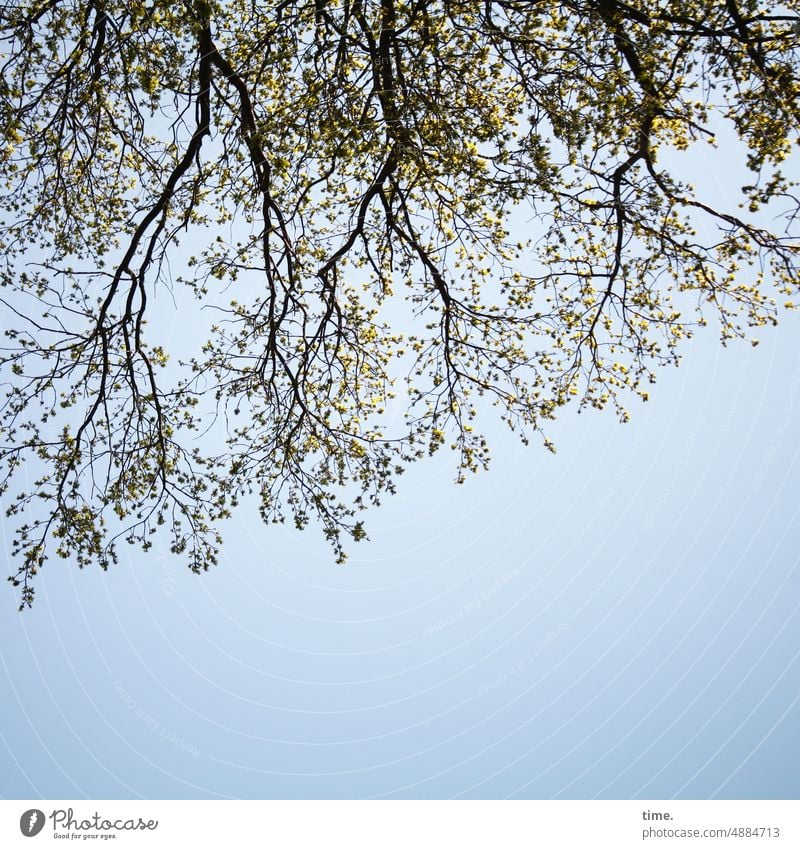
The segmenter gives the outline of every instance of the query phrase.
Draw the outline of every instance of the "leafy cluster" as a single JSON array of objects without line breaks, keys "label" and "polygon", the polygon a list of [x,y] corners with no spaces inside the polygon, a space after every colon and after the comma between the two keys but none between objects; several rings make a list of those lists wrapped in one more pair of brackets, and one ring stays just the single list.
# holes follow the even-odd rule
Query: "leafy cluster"
[{"label": "leafy cluster", "polygon": [[[646,399],[658,365],[677,361],[679,344],[699,324],[718,320],[724,342],[776,319],[776,301],[797,292],[796,196],[785,171],[800,124],[800,11],[796,0],[776,6],[755,0],[268,0],[19,0],[0,9],[0,180],[3,184],[0,267],[5,329],[0,420],[0,484],[18,528],[14,544],[23,606],[33,599],[32,579],[50,552],[107,568],[121,539],[149,548],[160,529],[196,572],[215,562],[219,525],[244,494],[256,492],[265,521],[320,522],[341,561],[344,537],[364,537],[359,511],[392,491],[406,465],[449,443],[457,452],[459,477],[488,463],[488,445],[474,425],[478,407],[490,401],[523,439],[542,430],[564,404],[614,406],[624,419],[626,394]],[[663,154],[714,141],[725,126],[739,141],[752,184],[730,190],[731,208],[721,208],[662,163]],[[181,286],[205,305],[192,352],[170,360],[152,308]],[[764,229],[761,207],[780,209],[777,227]],[[398,394],[409,399],[402,422],[388,412]]]}]

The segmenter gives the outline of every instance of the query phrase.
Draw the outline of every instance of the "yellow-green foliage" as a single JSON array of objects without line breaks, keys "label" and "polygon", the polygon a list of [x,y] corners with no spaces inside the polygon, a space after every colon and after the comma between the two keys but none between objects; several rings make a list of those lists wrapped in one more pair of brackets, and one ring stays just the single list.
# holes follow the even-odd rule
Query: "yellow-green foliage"
[{"label": "yellow-green foliage", "polygon": [[[3,185],[0,282],[7,315],[1,481],[20,526],[15,547],[23,562],[12,579],[30,604],[31,579],[51,549],[82,564],[112,562],[118,538],[150,547],[162,532],[196,572],[209,568],[219,544],[217,525],[246,493],[256,492],[265,521],[319,522],[341,562],[343,533],[358,541],[365,533],[357,511],[393,491],[402,468],[447,444],[456,450],[458,479],[488,462],[488,447],[475,416],[489,402],[524,439],[539,434],[564,405],[613,407],[624,420],[626,397],[647,400],[657,365],[678,361],[678,347],[697,326],[715,320],[724,342],[769,322],[797,288],[797,191],[784,172],[798,138],[800,14],[796,0],[777,5],[755,0],[485,0],[89,0],[21,0],[0,11],[0,180]],[[695,144],[713,145],[719,128],[739,145],[752,178],[722,209],[666,165]],[[166,340],[148,338],[153,295],[183,285],[216,311],[189,360],[169,362]],[[39,477],[20,494],[14,476],[30,460]],[[765,206],[784,215],[771,233],[755,217]],[[197,248],[189,261],[177,246],[182,237]]]}]

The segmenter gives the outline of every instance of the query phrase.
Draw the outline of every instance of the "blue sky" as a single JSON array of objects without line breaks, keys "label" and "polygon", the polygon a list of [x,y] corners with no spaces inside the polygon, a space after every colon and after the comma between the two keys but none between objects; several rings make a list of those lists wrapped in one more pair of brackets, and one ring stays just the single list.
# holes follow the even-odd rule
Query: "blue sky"
[{"label": "blue sky", "polygon": [[357,797],[784,798],[798,795],[798,617],[797,434],[800,417],[800,357],[797,319],[791,315],[758,346],[719,347],[711,329],[693,341],[681,368],[666,370],[649,403],[637,406],[627,426],[604,414],[564,415],[555,427],[556,456],[497,432],[494,468],[457,488],[445,453],[407,474],[398,497],[370,516],[371,542],[360,544],[348,565],[336,568],[316,533],[262,527],[252,511],[243,508],[228,530],[225,554],[216,570],[198,578],[162,554],[126,557],[107,575],[53,562],[43,575],[34,609],[18,616],[10,585],[3,593],[2,639],[3,721],[0,743],[0,792],[5,797]]},{"label": "blue sky", "polygon": [[[18,615],[12,586],[0,592],[0,795],[6,798],[388,797],[439,798],[796,798],[800,793],[798,676],[800,575],[797,569],[800,405],[800,319],[791,313],[777,327],[759,333],[760,344],[720,347],[712,326],[686,345],[682,367],[663,370],[647,404],[633,403],[631,423],[620,425],[612,413],[564,411],[551,434],[559,453],[521,446],[507,430],[491,429],[494,465],[458,488],[446,450],[401,477],[398,496],[367,516],[371,541],[358,544],[346,566],[336,567],[320,533],[262,526],[252,505],[244,505],[229,524],[221,564],[204,576],[193,575],[161,549],[145,556],[130,550],[107,575],[52,560],[41,575],[34,609]],[[722,196],[737,181],[735,148],[682,160],[688,174],[711,181]]]}]

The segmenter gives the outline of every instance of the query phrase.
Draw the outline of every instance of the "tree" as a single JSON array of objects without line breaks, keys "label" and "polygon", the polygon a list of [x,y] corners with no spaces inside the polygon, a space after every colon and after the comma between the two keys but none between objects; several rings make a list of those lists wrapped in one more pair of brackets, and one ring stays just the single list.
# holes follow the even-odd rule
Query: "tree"
[{"label": "tree", "polygon": [[[450,443],[457,451],[458,479],[488,463],[488,443],[474,427],[478,408],[491,402],[523,439],[539,433],[564,405],[613,406],[624,420],[626,396],[646,397],[659,365],[678,361],[678,346],[699,324],[718,322],[723,343],[776,320],[778,304],[798,288],[797,198],[785,171],[800,120],[800,11],[795,0],[776,6],[755,0],[336,0],[23,0],[1,7],[0,164],[4,186],[0,279],[7,326],[3,345],[2,488],[18,528],[14,544],[22,606],[32,603],[34,577],[50,552],[106,568],[122,539],[149,549],[160,530],[196,572],[214,564],[220,525],[243,495],[256,492],[265,521],[319,522],[341,561],[344,539],[365,536],[358,512],[390,492],[406,465]],[[661,162],[666,152],[709,143],[724,128],[735,135],[753,179],[722,209]],[[169,361],[152,309],[186,286],[206,308],[190,319],[198,334],[195,350]],[[385,411],[400,387],[409,394],[402,428]],[[756,213],[775,209],[770,230]]]}]

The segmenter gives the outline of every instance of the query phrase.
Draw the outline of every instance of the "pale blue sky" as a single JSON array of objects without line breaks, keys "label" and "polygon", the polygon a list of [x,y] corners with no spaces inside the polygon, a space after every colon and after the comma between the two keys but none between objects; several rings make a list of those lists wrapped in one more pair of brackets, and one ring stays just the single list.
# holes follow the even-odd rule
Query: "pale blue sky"
[{"label": "pale blue sky", "polygon": [[797,797],[798,629],[797,513],[800,368],[796,318],[790,318],[756,347],[719,348],[710,331],[688,348],[683,368],[666,371],[652,399],[623,427],[609,415],[564,416],[556,428],[557,456],[498,434],[494,468],[456,488],[445,454],[406,476],[399,497],[371,516],[372,542],[359,546],[348,566],[334,568],[324,543],[316,534],[264,528],[244,509],[232,525],[222,563],[205,577],[193,576],[164,556],[126,558],[108,575],[48,565],[34,609],[18,616],[9,585],[2,618],[3,736],[0,742],[0,793],[6,797],[354,796]]},{"label": "pale blue sky", "polygon": [[[622,427],[610,413],[565,411],[552,430],[558,454],[521,446],[505,431],[492,432],[494,466],[459,488],[446,450],[401,478],[399,496],[367,515],[372,541],[358,545],[346,567],[335,567],[321,534],[263,527],[249,504],[231,521],[221,563],[199,578],[163,553],[126,553],[109,575],[52,561],[40,576],[35,607],[19,616],[10,584],[0,593],[1,795],[6,798],[269,797],[795,798],[800,794],[798,677],[800,577],[797,569],[800,405],[800,322],[789,314],[777,329],[762,331],[757,349],[740,343],[723,350],[711,327],[686,346],[682,368],[664,370],[648,404],[632,404],[633,420]],[[734,149],[699,155],[690,169],[722,193],[736,182]]]}]

